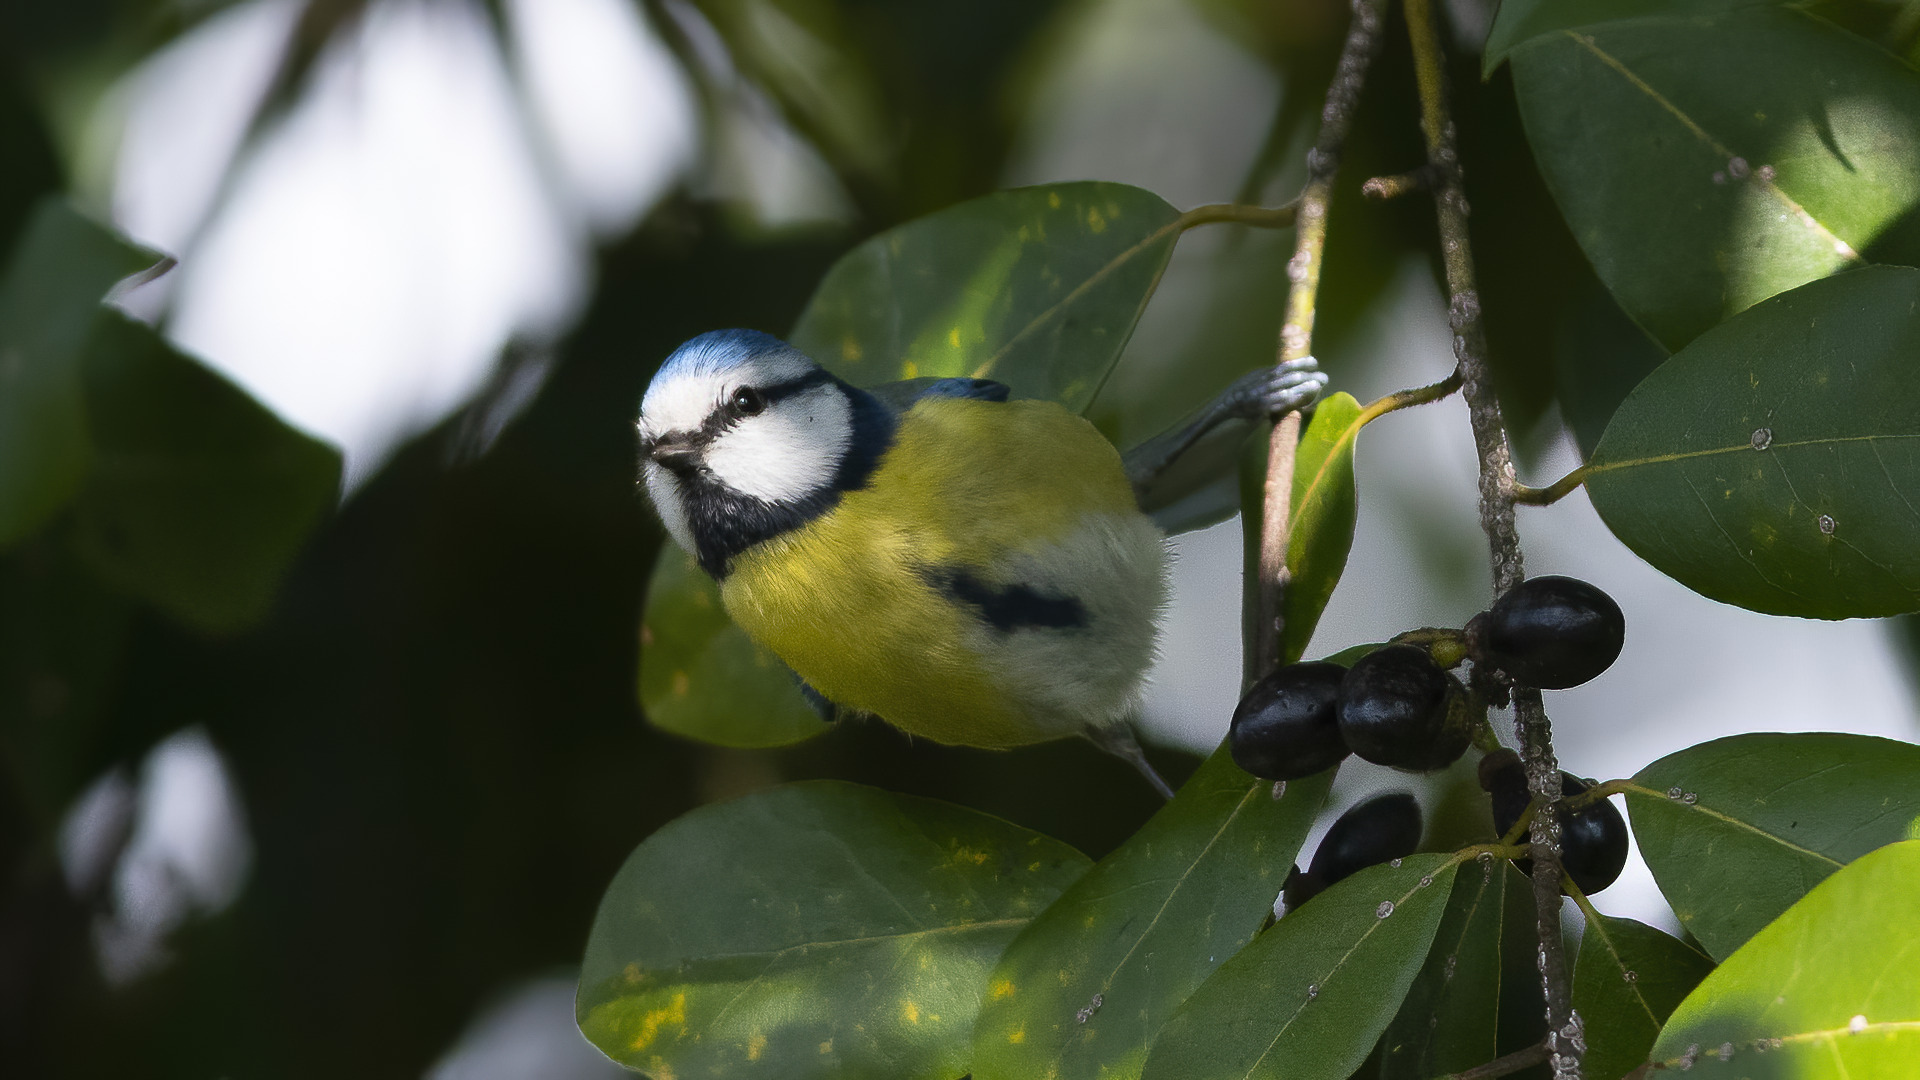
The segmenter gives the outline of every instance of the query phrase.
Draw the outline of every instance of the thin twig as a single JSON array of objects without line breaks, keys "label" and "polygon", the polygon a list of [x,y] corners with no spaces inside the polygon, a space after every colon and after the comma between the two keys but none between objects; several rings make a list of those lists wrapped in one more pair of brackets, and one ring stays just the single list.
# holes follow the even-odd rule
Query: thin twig
[{"label": "thin twig", "polygon": [[1361,193],[1367,197],[1380,200],[1388,200],[1418,192],[1431,190],[1439,180],[1436,171],[1429,165],[1405,173],[1370,178],[1362,184]]},{"label": "thin twig", "polygon": [[1436,1080],[1491,1080],[1517,1072],[1548,1060],[1551,1050],[1543,1041],[1464,1071],[1446,1074]]},{"label": "thin twig", "polygon": [[1545,488],[1534,488],[1517,482],[1513,484],[1513,498],[1516,503],[1531,505],[1551,505],[1581,486],[1587,477],[1589,467],[1582,465]]},{"label": "thin twig", "polygon": [[[1386,0],[1353,0],[1351,22],[1322,112],[1320,132],[1308,156],[1308,180],[1296,206],[1296,251],[1286,267],[1291,285],[1278,349],[1280,363],[1309,356],[1332,185],[1369,65],[1379,50]],[[1301,429],[1301,414],[1290,411],[1276,421],[1270,434],[1259,564],[1260,586],[1251,670],[1261,676],[1280,662],[1286,590],[1292,483],[1295,452]]]},{"label": "thin twig", "polygon": [[[1407,0],[1406,10],[1429,163],[1439,174],[1435,195],[1449,295],[1449,317],[1479,458],[1481,523],[1489,539],[1495,596],[1503,594],[1524,578],[1522,554],[1516,529],[1513,496],[1515,479],[1500,406],[1493,387],[1469,239],[1468,212],[1447,89],[1444,58],[1429,0]],[[1516,727],[1531,792],[1540,805],[1531,825],[1532,872],[1540,966],[1548,1029],[1546,1043],[1556,1080],[1580,1080],[1584,1035],[1579,1017],[1572,1011],[1568,965],[1560,930],[1561,860],[1558,806],[1562,791],[1547,718],[1538,688],[1513,687]]]}]

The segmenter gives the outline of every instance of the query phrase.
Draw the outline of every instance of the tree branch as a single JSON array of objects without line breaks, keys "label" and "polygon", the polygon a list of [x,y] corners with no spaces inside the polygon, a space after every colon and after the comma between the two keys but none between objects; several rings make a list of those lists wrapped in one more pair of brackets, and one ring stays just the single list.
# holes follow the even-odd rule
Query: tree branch
[{"label": "tree branch", "polygon": [[[1309,356],[1327,226],[1328,206],[1343,144],[1350,128],[1368,67],[1379,50],[1386,0],[1353,0],[1350,25],[1322,112],[1320,132],[1308,156],[1308,180],[1296,206],[1296,250],[1287,267],[1291,285],[1279,343],[1279,363]],[[1251,669],[1256,678],[1280,664],[1284,621],[1293,467],[1302,424],[1299,412],[1289,412],[1277,420],[1270,435],[1259,565],[1260,588]]]},{"label": "tree branch", "polygon": [[1544,1041],[1519,1050],[1470,1069],[1445,1075],[1438,1080],[1488,1080],[1509,1075],[1548,1060],[1551,1052]]},{"label": "tree branch", "polygon": [[[1434,189],[1449,296],[1449,317],[1480,464],[1480,517],[1489,541],[1495,596],[1503,594],[1524,578],[1522,553],[1515,525],[1513,469],[1500,406],[1493,387],[1470,244],[1468,213],[1447,90],[1444,56],[1429,0],[1407,0],[1406,11],[1421,105],[1421,124],[1436,182]],[[1567,960],[1560,929],[1562,871],[1557,807],[1562,792],[1548,724],[1539,689],[1515,685],[1513,693],[1516,727],[1530,790],[1541,806],[1531,825],[1532,876],[1541,974],[1548,1026],[1546,1043],[1556,1080],[1580,1080],[1584,1038],[1580,1019],[1572,1010]]]}]

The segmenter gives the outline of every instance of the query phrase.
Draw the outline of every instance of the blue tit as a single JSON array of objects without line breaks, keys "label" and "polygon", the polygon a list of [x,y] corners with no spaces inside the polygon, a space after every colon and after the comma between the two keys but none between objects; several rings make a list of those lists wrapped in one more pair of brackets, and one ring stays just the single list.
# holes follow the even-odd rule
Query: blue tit
[{"label": "blue tit", "polygon": [[911,734],[950,744],[1005,748],[1082,734],[1143,765],[1124,720],[1136,708],[1169,592],[1166,538],[1140,504],[1153,476],[1202,434],[1229,418],[1250,418],[1311,402],[1325,379],[1309,362],[1256,372],[1183,427],[1148,443],[1130,463],[1085,419],[1048,400],[1011,400],[1005,385],[975,379],[924,379],[863,390],[837,378],[790,345],[758,331],[706,333],[685,343],[664,362],[644,396],[638,420],[643,482],[669,534],[717,581],[726,611],[740,627],[788,664],[815,692],[842,709],[876,715]]}]

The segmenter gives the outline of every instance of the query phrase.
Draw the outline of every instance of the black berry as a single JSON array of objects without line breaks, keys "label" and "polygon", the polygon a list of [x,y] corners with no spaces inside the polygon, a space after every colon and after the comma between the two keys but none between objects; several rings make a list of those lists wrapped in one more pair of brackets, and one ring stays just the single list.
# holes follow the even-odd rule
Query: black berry
[{"label": "black berry", "polygon": [[1624,641],[1624,620],[1620,608],[1607,594],[1589,583],[1564,576],[1540,576],[1524,581],[1499,598],[1489,610],[1474,618],[1466,628],[1469,652],[1476,661],[1503,671],[1519,683],[1545,689],[1563,689],[1584,683],[1607,669],[1619,655]]},{"label": "black berry", "polygon": [[1417,850],[1424,828],[1418,804],[1410,793],[1391,793],[1371,798],[1351,807],[1334,822],[1316,851],[1308,871],[1302,873],[1296,865],[1288,877],[1283,894],[1288,910],[1293,910],[1317,893],[1362,869],[1411,855]]},{"label": "black berry", "polygon": [[[1563,810],[1557,815],[1561,830],[1562,865],[1567,875],[1583,893],[1594,894],[1610,886],[1623,870],[1628,850],[1627,825],[1618,810],[1607,800],[1600,800],[1572,812]],[[1531,800],[1523,767],[1513,751],[1501,751],[1482,760],[1480,782],[1491,798],[1495,831],[1503,837],[1515,824]],[[1561,771],[1562,797],[1569,797],[1589,791],[1588,783]],[[1531,861],[1518,859],[1515,864],[1524,873],[1531,873]]]},{"label": "black berry", "polygon": [[1303,872],[1297,864],[1292,867],[1289,875],[1284,884],[1282,896],[1287,911],[1296,910],[1303,904],[1326,889],[1327,884],[1319,878],[1309,872]]},{"label": "black berry", "polygon": [[1414,771],[1441,769],[1459,758],[1470,741],[1471,718],[1466,696],[1457,682],[1435,663],[1426,649],[1405,643],[1386,646],[1356,661],[1341,684],[1338,728],[1352,752],[1373,763]]},{"label": "black berry", "polygon": [[1350,753],[1340,734],[1337,710],[1339,691],[1347,670],[1337,664],[1321,661],[1286,665],[1263,678],[1250,689],[1236,708],[1228,735],[1233,760],[1248,773],[1270,780],[1289,780],[1314,775],[1339,763]]}]

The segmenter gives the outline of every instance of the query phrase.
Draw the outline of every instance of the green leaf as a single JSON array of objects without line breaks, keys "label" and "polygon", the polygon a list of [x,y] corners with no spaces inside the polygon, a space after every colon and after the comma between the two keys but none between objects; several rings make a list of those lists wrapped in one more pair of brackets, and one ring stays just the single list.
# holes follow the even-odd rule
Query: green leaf
[{"label": "green leaf", "polygon": [[1353,459],[1355,441],[1362,424],[1360,403],[1349,394],[1340,391],[1320,401],[1296,451],[1287,565],[1292,576],[1286,596],[1282,663],[1299,660],[1344,570],[1353,542],[1358,512]]},{"label": "green leaf", "polygon": [[915,220],[871,238],[840,259],[823,279],[792,334],[793,345],[857,386],[927,376],[967,376],[1000,380],[1022,397],[1053,399],[1075,411],[1084,410],[1118,358],[1164,269],[1180,232],[1178,212],[1148,191],[1116,183],[1080,182],[1000,191]]},{"label": "green leaf", "polygon": [[1672,352],[1722,320],[1774,294],[1868,261],[1911,264],[1920,259],[1920,234],[1911,215],[1920,200],[1920,76],[1872,44],[1796,9],[1752,7],[1711,16],[1673,15],[1614,22],[1537,37],[1512,52],[1516,92],[1530,145],[1566,220],[1602,280],[1631,316]]},{"label": "green leaf", "polygon": [[1634,920],[1597,914],[1588,916],[1573,974],[1573,1006],[1585,1022],[1587,1049],[1583,1063],[1589,1077],[1619,1078],[1644,1063],[1664,1022],[1677,1004],[1715,967],[1711,959],[1671,936]]},{"label": "green leaf", "polygon": [[75,508],[80,549],[103,578],[160,606],[190,625],[216,632],[238,629],[264,616],[282,576],[315,524],[336,505],[341,460],[335,450],[292,429],[230,382],[173,348],[150,328],[111,311],[100,312],[82,363],[85,404],[91,430],[92,464]]},{"label": "green leaf", "polygon": [[974,1080],[1113,1079],[1138,1076],[1149,1046],[1167,1018],[1221,964],[1248,942],[1265,919],[1331,783],[1334,771],[1286,784],[1284,798],[1273,799],[1274,784],[1239,771],[1223,744],[1158,815],[1070,889],[1010,946],[993,975],[975,1031]]},{"label": "green leaf", "polygon": [[1343,1080],[1359,1068],[1395,1014],[1430,950],[1448,905],[1458,865],[1456,857],[1430,853],[1362,870],[1288,915],[1220,968],[1169,1020],[1147,1059],[1143,1080]]},{"label": "green leaf", "polygon": [[1594,26],[1601,23],[1648,16],[1705,15],[1746,7],[1779,6],[1791,0],[1501,0],[1483,52],[1483,75],[1490,76],[1513,49],[1533,39],[1553,32]]},{"label": "green leaf", "polygon": [[649,720],[658,727],[695,739],[735,747],[767,747],[793,744],[823,732],[830,726],[807,702],[792,671],[768,650],[752,641],[725,613],[717,586],[683,550],[670,543],[662,545],[649,585],[641,629],[638,686],[640,701]]},{"label": "green leaf", "polygon": [[1713,971],[1674,1011],[1653,1048],[1652,1059],[1701,1077],[1761,1080],[1906,1080],[1920,1061],[1920,979],[1914,976],[1920,957],[1920,841],[1906,841],[1871,852],[1827,879]]},{"label": "green leaf", "polygon": [[1379,1045],[1381,1080],[1421,1080],[1478,1066],[1498,1056],[1497,1041],[1503,961],[1502,948],[1503,925],[1510,919],[1534,920],[1531,896],[1526,879],[1506,861],[1482,863],[1457,877],[1430,953]]},{"label": "green leaf", "polygon": [[159,259],[82,216],[64,200],[50,197],[40,201],[11,257],[4,280],[0,280],[0,548],[36,530],[80,489],[88,464],[87,425],[80,378],[81,351],[103,296],[114,283],[155,263]]},{"label": "green leaf", "polygon": [[651,835],[626,861],[603,898],[588,941],[576,1009],[583,1034],[612,1059],[657,1077],[710,1075],[951,1080],[967,1071],[969,1038],[990,969],[1012,936],[1089,867],[1085,857],[1057,841],[963,807],[832,781],[796,784],[696,810]]},{"label": "green leaf", "polygon": [[1635,776],[1626,798],[1638,846],[1668,903],[1709,955],[1720,961],[1839,867],[1873,849],[1908,837],[1920,815],[1920,746],[1860,734],[1763,734],[1736,736],[1693,746],[1652,763]]},{"label": "green leaf", "polygon": [[1829,619],[1893,614],[1920,609],[1920,382],[1913,361],[1920,353],[1920,269],[1874,267],[1806,285],[1767,301],[1707,333],[1648,376],[1621,404],[1590,459],[1586,485],[1597,512],[1620,539],[1658,569],[1708,597],[1762,612]]}]

